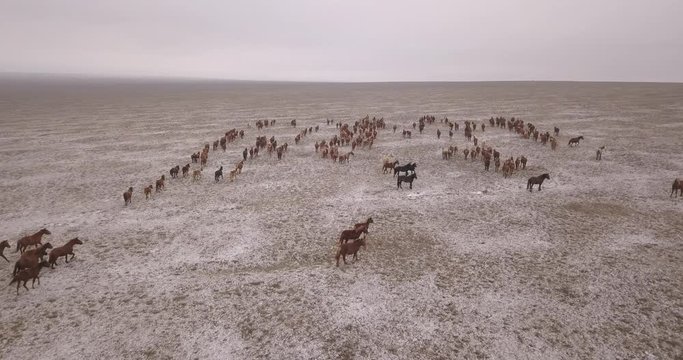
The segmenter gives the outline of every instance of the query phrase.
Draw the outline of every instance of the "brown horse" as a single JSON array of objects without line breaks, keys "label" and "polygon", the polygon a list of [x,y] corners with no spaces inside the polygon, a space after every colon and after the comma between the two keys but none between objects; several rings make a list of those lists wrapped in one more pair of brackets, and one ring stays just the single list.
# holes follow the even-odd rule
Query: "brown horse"
[{"label": "brown horse", "polygon": [[361,246],[366,247],[365,239],[359,239],[348,243],[344,243],[340,245],[335,257],[336,261],[336,266],[339,266],[339,258],[342,257],[344,264],[347,264],[345,259],[346,255],[353,254],[353,260],[357,260],[358,258],[357,254],[359,249]]},{"label": "brown horse", "polygon": [[10,246],[7,240],[3,240],[5,241],[0,242],[0,257],[4,258],[8,263],[10,261],[5,257],[4,253],[4,249],[6,248],[10,248]]},{"label": "brown horse", "polygon": [[541,191],[541,186],[544,180],[546,179],[550,179],[550,175],[546,173],[539,176],[528,178],[527,188],[531,193],[533,189],[533,185],[538,184],[538,191]]},{"label": "brown horse", "polygon": [[350,152],[346,154],[338,156],[338,161],[340,164],[345,162],[348,163],[349,159],[350,156],[354,155],[353,151]]},{"label": "brown horse", "polygon": [[192,179],[193,183],[194,181],[198,181],[201,178],[202,174],[202,170],[200,169],[198,169],[193,171]]},{"label": "brown horse", "polygon": [[16,282],[17,284],[17,296],[18,294],[19,288],[22,281],[23,281],[23,287],[29,290],[26,286],[27,280],[32,280],[32,288],[34,288],[34,284],[37,279],[39,285],[40,283],[39,277],[40,271],[43,267],[49,267],[49,262],[43,261],[30,268],[22,270],[14,275],[13,278],[9,284],[10,285]]},{"label": "brown horse", "polygon": [[165,177],[163,174],[160,179],[156,180],[155,186],[156,185],[155,191],[158,192],[165,189]]},{"label": "brown horse", "polygon": [[18,240],[15,252],[20,251],[22,254],[28,246],[41,246],[41,240],[43,235],[50,235],[51,232],[44,228],[34,234],[24,237]]},{"label": "brown horse", "polygon": [[683,195],[683,179],[679,178],[676,178],[673,183],[670,197],[676,194],[676,198],[677,197],[680,195],[678,194]]},{"label": "brown horse", "polygon": [[69,254],[72,255],[72,260],[75,255],[73,252],[73,246],[76,244],[83,244],[81,240],[80,241],[77,237],[70,240],[64,245],[60,247],[55,248],[50,252],[49,257],[49,263],[52,269],[56,263],[56,262],[59,257],[64,256],[65,258],[65,262],[67,263],[69,262],[68,257]]},{"label": "brown horse", "polygon": [[354,229],[356,229],[363,228],[365,233],[368,234],[369,224],[373,223],[373,220],[370,216],[366,221],[366,222],[361,223],[357,223],[354,225]]},{"label": "brown horse", "polygon": [[50,243],[46,243],[39,248],[27,251],[21,255],[19,259],[15,264],[13,271],[13,275],[20,271],[20,270],[30,268],[36,265],[41,261],[43,261],[43,256],[47,255],[47,249],[53,248]]},{"label": "brown horse", "polygon": [[190,168],[190,164],[186,164],[186,165],[182,167],[182,176],[184,177],[188,175],[189,173]]},{"label": "brown horse", "polygon": [[399,164],[399,161],[397,160],[392,163],[393,162],[387,161],[385,160],[383,164],[383,169],[382,169],[384,174],[390,173],[394,168],[395,166]]},{"label": "brown horse", "polygon": [[358,227],[360,228],[356,228],[342,231],[341,235],[340,236],[339,243],[342,244],[346,242],[348,242],[348,240],[354,240],[358,239],[361,235],[362,234],[367,231],[367,227]]},{"label": "brown horse", "polygon": [[123,194],[124,202],[124,206],[128,206],[127,205],[132,203],[132,199],[133,187],[129,187],[129,189],[125,192]]},{"label": "brown horse", "polygon": [[145,198],[148,199],[152,196],[152,193],[153,185],[150,185],[144,188],[144,190]]}]

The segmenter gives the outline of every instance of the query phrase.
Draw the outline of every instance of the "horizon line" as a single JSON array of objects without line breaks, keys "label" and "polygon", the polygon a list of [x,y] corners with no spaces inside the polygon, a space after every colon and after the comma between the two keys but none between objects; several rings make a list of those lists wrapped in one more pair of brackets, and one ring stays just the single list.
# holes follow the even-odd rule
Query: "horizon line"
[{"label": "horizon line", "polygon": [[255,83],[288,83],[311,84],[380,84],[403,83],[500,83],[504,82],[511,83],[555,82],[570,83],[620,83],[663,84],[683,84],[683,81],[661,81],[641,80],[637,81],[615,80],[568,80],[564,79],[560,80],[556,79],[512,80],[389,80],[367,81],[311,80],[267,80],[214,77],[159,75],[140,75],[77,73],[26,72],[11,72],[0,71],[0,80],[10,78],[30,78],[82,80],[162,81],[171,82],[175,81],[180,82],[232,82]]}]

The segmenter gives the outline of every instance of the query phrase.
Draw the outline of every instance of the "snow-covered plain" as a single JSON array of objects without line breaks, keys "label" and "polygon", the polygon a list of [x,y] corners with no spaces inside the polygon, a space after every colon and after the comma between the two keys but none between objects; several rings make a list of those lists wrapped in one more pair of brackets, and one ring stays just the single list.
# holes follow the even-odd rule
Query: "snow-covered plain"
[{"label": "snow-covered plain", "polygon": [[[671,359],[683,357],[683,199],[669,198],[672,180],[683,175],[683,85],[651,84],[529,83],[417,84],[306,84],[87,82],[5,82],[0,84],[0,240],[7,239],[13,247],[5,251],[12,264],[0,259],[0,269],[9,283],[16,239],[46,226],[53,234],[44,238],[57,247],[76,235],[85,243],[76,247],[74,261],[43,272],[40,285],[16,295],[14,286],[0,290],[0,359],[130,358],[417,359],[449,358],[534,359]],[[526,155],[530,166],[505,180],[500,173],[484,172],[481,161],[464,161],[461,150],[452,161],[441,160],[441,147],[469,145],[460,131],[450,141],[443,124],[428,125],[424,134],[402,139],[400,132],[426,113],[457,121],[516,116],[545,130],[561,127],[557,152],[498,128],[477,129],[474,135],[499,149],[504,157]],[[370,150],[358,149],[349,164],[340,165],[315,155],[313,143],[337,134],[335,127],[324,125],[327,118],[350,123],[366,115],[384,117],[388,125]],[[146,201],[141,190],[174,166],[189,163],[189,155],[231,128],[244,129],[246,136],[223,151],[210,151],[208,168],[199,184],[186,179],[167,180],[167,190]],[[258,135],[273,136],[290,147],[282,162],[265,154],[248,162],[235,182],[214,183],[213,172],[221,165],[230,170]],[[335,242],[341,231],[371,216],[375,220],[358,262],[334,267]],[[382,158],[387,155],[419,164],[413,189],[397,190],[394,178],[381,173]],[[524,191],[528,177],[550,172],[541,192]],[[293,138],[302,128],[318,125],[322,128],[295,146]],[[277,119],[277,125],[258,131],[253,124],[258,119]],[[132,206],[123,206],[122,193],[131,185],[135,189]],[[586,137],[577,148],[566,147],[570,136]],[[607,145],[602,162],[594,161],[596,148]],[[288,125],[296,117],[298,128]]]}]

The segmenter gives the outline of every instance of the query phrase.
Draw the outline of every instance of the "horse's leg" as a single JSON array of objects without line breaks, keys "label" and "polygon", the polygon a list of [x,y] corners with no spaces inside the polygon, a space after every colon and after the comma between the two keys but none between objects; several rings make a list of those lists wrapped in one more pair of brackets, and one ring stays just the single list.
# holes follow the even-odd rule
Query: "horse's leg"
[{"label": "horse's leg", "polygon": [[5,254],[0,254],[0,256],[6,260],[8,262],[10,261],[3,255]]},{"label": "horse's leg", "polygon": [[26,286],[27,280],[25,282],[24,280],[23,287],[26,288],[27,291],[29,291],[28,287]]}]

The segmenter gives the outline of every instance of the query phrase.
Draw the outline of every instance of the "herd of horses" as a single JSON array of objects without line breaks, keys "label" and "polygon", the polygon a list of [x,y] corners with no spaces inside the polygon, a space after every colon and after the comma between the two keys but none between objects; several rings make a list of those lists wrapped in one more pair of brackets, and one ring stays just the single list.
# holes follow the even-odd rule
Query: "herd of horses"
[{"label": "herd of horses", "polygon": [[[347,164],[358,148],[371,149],[378,136],[378,130],[384,129],[386,125],[384,119],[367,116],[351,124],[327,120],[327,126],[334,124],[339,133],[328,140],[316,141],[314,145],[315,153],[319,153],[321,158],[328,158],[340,164]],[[486,131],[486,122],[464,121],[463,132],[465,138],[473,143],[472,149],[465,147],[462,151],[465,160],[474,161],[481,158],[485,171],[489,171],[492,162],[496,173],[501,170],[504,178],[510,177],[515,171],[526,170],[528,159],[523,155],[503,159],[500,152],[485,141],[480,143],[476,135],[478,126],[482,133]],[[531,139],[544,145],[549,144],[552,151],[556,150],[560,129],[555,127],[552,135],[547,131],[542,131],[531,123],[526,123],[519,118],[491,117],[488,122],[490,128],[506,128],[511,132],[516,132],[522,139]],[[365,236],[372,218],[368,218],[366,222],[357,224],[351,229],[342,231],[339,241],[336,257],[337,267],[340,258],[346,263],[345,255],[352,255],[355,261],[359,249],[365,246]],[[274,151],[280,161],[287,151],[288,143],[278,145],[274,137],[257,136],[255,146],[242,150],[243,158],[230,173],[231,182],[239,174],[245,161],[259,156],[259,151],[266,150],[270,156]],[[385,158],[382,168],[383,173],[392,173],[397,180],[397,189],[402,189],[402,183],[408,183],[411,190],[417,177],[415,161],[400,165],[398,160]],[[197,181],[207,163],[210,147],[207,143],[200,152],[193,153],[191,157],[192,163],[200,163],[200,168],[192,171],[193,181]],[[239,131],[232,129],[212,145],[215,152],[219,145],[225,152],[226,144],[244,136],[244,130]],[[528,177],[526,189],[532,193],[535,185],[540,192],[543,182],[551,177],[549,173]],[[436,117],[427,114],[412,124],[412,128],[422,134],[427,126],[436,123]],[[448,126],[449,139],[453,138],[454,132],[460,131],[460,124],[445,117],[440,121]],[[294,137],[294,142],[297,146],[308,134],[319,131],[319,126],[305,128]],[[441,151],[442,159],[449,160],[457,155],[459,147],[451,145]],[[671,196],[683,194],[683,181],[676,179],[673,184]],[[267,121],[258,120],[255,125],[259,129],[275,125],[275,120]],[[585,137],[577,136],[569,139],[568,146],[576,148]],[[130,205],[133,191],[131,186],[124,194],[124,205]],[[162,191],[165,187],[163,174],[156,182],[156,192]],[[214,172],[214,179],[216,183],[223,179],[223,166]],[[181,166],[176,166],[169,171],[172,179],[178,178]],[[182,168],[182,177],[190,174],[190,162]],[[412,139],[412,131],[403,129],[402,138]],[[601,146],[596,153],[596,160],[601,160],[605,147]],[[150,198],[153,188],[151,184],[144,190],[146,198]],[[340,154],[340,147],[350,145],[351,151]],[[441,129],[436,128],[437,139],[441,139]],[[296,127],[296,121],[292,120],[289,125]],[[394,124],[392,132],[396,133],[398,127]]]},{"label": "herd of horses", "polygon": [[[209,149],[212,147],[207,142],[202,149],[196,153],[192,153],[190,157],[191,161],[181,168],[179,164],[169,169],[169,174],[171,179],[185,178],[191,175],[193,183],[201,180],[204,168],[208,163]],[[219,145],[225,152],[227,149],[227,144],[234,141],[239,137],[244,138],[244,130],[237,131],[236,129],[231,129],[223,136],[218,140],[214,141],[212,150],[217,151]],[[153,197],[153,192],[158,193],[164,191],[166,187],[166,178],[164,173],[160,178],[156,180],[154,185],[150,184],[142,189],[146,200]],[[243,154],[243,159],[237,162],[234,169],[229,172],[229,181],[232,182],[236,179],[237,175],[241,174],[244,164],[247,159],[247,149],[245,148]],[[133,187],[129,187],[123,194],[124,202],[124,206],[131,204],[134,190]],[[224,178],[222,164],[219,169],[214,172],[214,180],[217,183]],[[199,168],[192,169],[191,164],[199,163]],[[253,156],[253,147],[252,149],[252,158]]]},{"label": "herd of horses", "polygon": [[[27,282],[31,280],[33,289],[36,281],[40,284],[40,273],[42,268],[47,267],[54,269],[59,258],[64,257],[66,263],[69,263],[69,254],[72,260],[75,255],[73,249],[75,245],[84,243],[76,237],[70,240],[62,246],[54,247],[48,242],[42,244],[42,239],[44,235],[52,235],[45,227],[33,234],[25,236],[17,240],[15,253],[19,252],[20,255],[13,268],[12,275],[12,279],[8,285],[16,284],[16,291],[18,295],[21,284],[28,292]],[[6,240],[0,242],[0,256],[9,263],[10,261],[4,254],[4,249],[11,247],[8,241]],[[49,253],[47,249],[52,249]],[[48,260],[43,259],[47,256]]]}]

